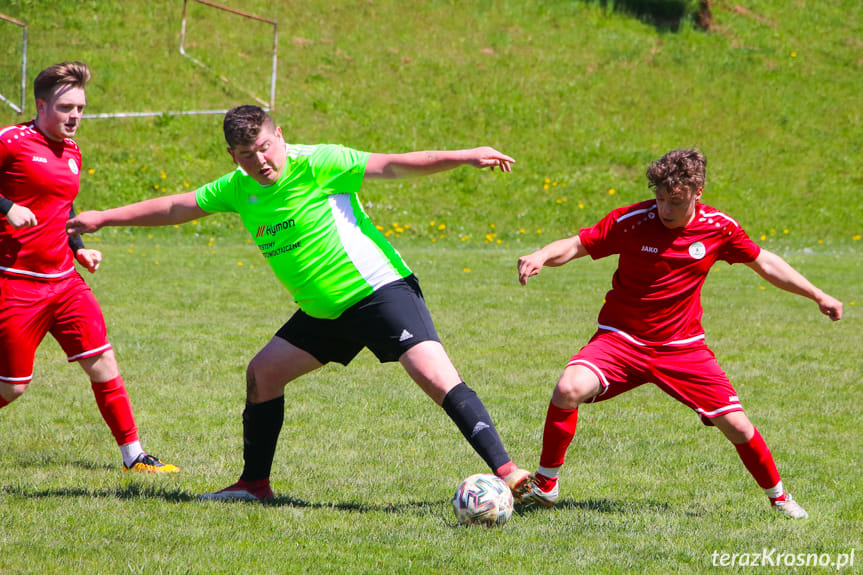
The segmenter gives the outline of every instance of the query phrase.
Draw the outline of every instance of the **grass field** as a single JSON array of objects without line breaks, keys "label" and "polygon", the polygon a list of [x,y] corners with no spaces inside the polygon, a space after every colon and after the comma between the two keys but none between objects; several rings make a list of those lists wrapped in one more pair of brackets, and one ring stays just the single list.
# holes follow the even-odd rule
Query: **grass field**
[{"label": "grass field", "polygon": [[[771,445],[787,485],[813,516],[798,523],[773,516],[760,492],[719,432],[702,427],[691,412],[652,388],[640,389],[606,404],[586,407],[562,479],[564,492],[558,509],[521,512],[502,530],[457,529],[448,502],[460,478],[484,468],[445,417],[394,365],[379,365],[367,351],[348,369],[329,367],[292,385],[273,477],[277,498],[275,505],[200,503],[197,494],[232,483],[241,468],[240,418],[245,364],[294,306],[282,297],[260,257],[247,246],[214,246],[183,240],[166,247],[144,237],[134,243],[105,246],[107,264],[91,281],[103,305],[137,414],[145,447],[184,468],[178,477],[132,477],[122,474],[117,451],[95,409],[86,381],[74,366],[66,366],[54,342],[40,348],[35,381],[27,395],[2,414],[4,445],[0,470],[1,567],[3,573],[299,573],[303,572],[432,573],[700,573],[712,571],[712,552],[754,553],[770,547],[786,553],[849,553],[860,548],[860,420],[859,316],[853,313],[836,325],[821,317],[813,304],[771,289],[746,268],[718,267],[705,292],[709,339],[753,419]],[[515,460],[536,465],[544,412],[551,387],[568,355],[590,334],[613,268],[603,261],[543,272],[527,289],[518,285],[513,271],[517,250],[459,249],[418,246],[403,250],[420,276],[444,340],[466,380],[484,397]],[[830,290],[840,292],[846,254],[787,254],[788,259]]]},{"label": "grass field", "polygon": [[[176,477],[127,476],[81,370],[66,364],[53,340],[40,347],[32,389],[0,415],[0,573],[666,573],[831,572],[835,567],[716,567],[713,553],[856,554],[856,562],[840,572],[860,572],[863,550],[860,305],[863,300],[860,83],[863,12],[858,2],[715,1],[713,32],[663,30],[592,1],[278,2],[235,0],[230,5],[279,20],[281,41],[276,117],[292,142],[339,142],[375,152],[491,144],[519,160],[512,175],[487,174],[464,169],[420,180],[375,183],[362,192],[367,208],[419,276],[443,341],[466,380],[484,398],[514,459],[527,468],[537,464],[547,399],[565,361],[590,336],[615,263],[581,261],[542,274],[524,289],[514,275],[517,257],[596,220],[613,207],[646,198],[645,165],[672,147],[697,146],[709,156],[706,202],[735,216],[754,239],[783,256],[818,285],[845,302],[845,319],[832,324],[809,301],[774,289],[744,266],[716,266],[704,289],[707,338],[777,460],[784,481],[812,518],[796,523],[772,515],[760,491],[718,431],[702,427],[691,412],[650,386],[584,410],[562,479],[562,501],[556,509],[519,512],[502,530],[456,528],[448,501],[461,478],[485,469],[449,421],[395,365],[381,365],[366,351],[347,369],[328,367],[293,384],[273,473],[275,505],[201,503],[197,495],[233,483],[242,467],[241,421],[245,365],[295,307],[233,218],[218,215],[174,229],[103,231],[86,241],[106,254],[102,270],[87,278],[102,304],[147,450],[184,468]],[[30,24],[29,76],[57,60],[84,59],[94,68],[89,113],[224,107],[247,102],[245,95],[184,61],[176,52],[182,1],[141,2],[0,0],[0,11]],[[87,121],[78,134],[85,162],[78,210],[100,208],[193,188],[231,169],[216,116]],[[211,65],[257,93],[266,93],[267,65],[267,30],[199,13],[189,38]],[[14,94],[18,29],[0,26],[0,94]],[[5,108],[0,125],[23,120]]]}]

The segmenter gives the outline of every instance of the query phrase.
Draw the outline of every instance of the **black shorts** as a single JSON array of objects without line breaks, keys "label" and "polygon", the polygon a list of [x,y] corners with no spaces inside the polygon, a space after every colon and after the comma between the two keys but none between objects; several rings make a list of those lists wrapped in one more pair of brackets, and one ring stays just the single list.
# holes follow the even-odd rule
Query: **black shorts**
[{"label": "black shorts", "polygon": [[346,365],[365,347],[369,348],[382,363],[397,361],[402,354],[415,345],[424,341],[440,341],[435,329],[416,277],[412,275],[384,286],[352,306],[335,319],[322,319],[311,317],[300,309],[276,332],[276,336],[309,353],[323,364],[333,361]]}]

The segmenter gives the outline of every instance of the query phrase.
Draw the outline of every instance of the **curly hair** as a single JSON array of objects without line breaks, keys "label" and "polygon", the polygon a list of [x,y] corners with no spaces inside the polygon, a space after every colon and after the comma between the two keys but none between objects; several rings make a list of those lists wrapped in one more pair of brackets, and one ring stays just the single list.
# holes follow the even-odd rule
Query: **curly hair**
[{"label": "curly hair", "polygon": [[683,187],[693,191],[703,188],[705,182],[706,166],[706,158],[701,152],[695,149],[681,149],[668,152],[659,159],[651,163],[646,172],[649,187],[663,186],[672,189]]},{"label": "curly hair", "polygon": [[263,127],[267,126],[274,130],[275,125],[268,113],[258,106],[250,105],[234,107],[226,113],[223,123],[223,129],[226,142],[232,149],[239,145],[251,145],[259,135]]},{"label": "curly hair", "polygon": [[69,88],[84,88],[91,79],[91,72],[87,65],[78,61],[60,63],[45,69],[38,74],[34,81],[34,99],[48,101],[59,92]]}]

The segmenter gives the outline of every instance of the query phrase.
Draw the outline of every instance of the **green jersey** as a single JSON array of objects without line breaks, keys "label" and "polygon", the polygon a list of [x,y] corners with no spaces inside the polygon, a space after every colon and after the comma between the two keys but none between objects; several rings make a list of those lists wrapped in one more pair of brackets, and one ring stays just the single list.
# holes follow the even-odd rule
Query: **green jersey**
[{"label": "green jersey", "polygon": [[411,274],[403,259],[371,222],[361,205],[358,196],[370,154],[335,145],[289,145],[285,169],[280,179],[272,185],[262,186],[240,168],[196,190],[197,205],[206,212],[234,212],[239,214],[244,225],[277,277],[290,292],[301,309],[312,317],[330,319],[338,317],[349,307],[381,287]]}]

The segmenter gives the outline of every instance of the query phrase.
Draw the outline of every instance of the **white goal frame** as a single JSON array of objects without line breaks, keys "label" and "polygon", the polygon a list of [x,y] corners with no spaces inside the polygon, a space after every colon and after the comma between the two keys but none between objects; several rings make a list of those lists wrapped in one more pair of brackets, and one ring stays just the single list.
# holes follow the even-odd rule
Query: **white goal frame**
[{"label": "white goal frame", "polygon": [[[249,19],[271,24],[273,29],[272,65],[269,100],[268,102],[249,92],[223,75],[217,74],[224,83],[229,84],[257,101],[265,110],[270,111],[275,109],[275,101],[277,69],[278,25],[277,21],[229,7],[218,4],[209,0],[191,0],[193,2]],[[110,113],[92,114],[85,114],[83,118],[119,118],[182,115],[222,114],[229,110],[220,108],[219,110],[197,110],[175,111]],[[179,49],[180,54],[197,65],[213,73],[210,67],[187,53],[185,49],[185,43],[187,19],[187,7],[189,0],[184,0]]]},{"label": "white goal frame", "polygon": [[26,90],[27,44],[28,40],[27,35],[27,24],[4,14],[0,13],[0,20],[8,22],[22,28],[22,46],[21,77],[20,103],[17,105],[12,101],[8,99],[2,94],[0,94],[0,99],[7,104],[19,114],[23,114],[25,106],[26,96]]}]

